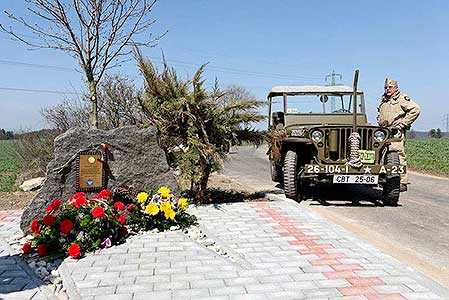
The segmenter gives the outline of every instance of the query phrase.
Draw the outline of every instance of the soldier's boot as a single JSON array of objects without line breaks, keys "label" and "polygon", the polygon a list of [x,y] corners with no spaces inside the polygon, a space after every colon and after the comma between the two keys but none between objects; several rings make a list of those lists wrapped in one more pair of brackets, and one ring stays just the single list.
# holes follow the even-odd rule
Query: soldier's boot
[{"label": "soldier's boot", "polygon": [[407,185],[408,184],[402,183],[400,185],[400,192],[404,192],[407,191]]}]

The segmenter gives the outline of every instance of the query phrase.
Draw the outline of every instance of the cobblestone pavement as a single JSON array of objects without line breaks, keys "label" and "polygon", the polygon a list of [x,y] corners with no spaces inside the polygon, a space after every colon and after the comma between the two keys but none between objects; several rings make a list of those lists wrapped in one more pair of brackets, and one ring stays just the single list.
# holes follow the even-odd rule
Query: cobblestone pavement
[{"label": "cobblestone pavement", "polygon": [[39,287],[40,284],[36,277],[34,277],[27,266],[23,261],[9,246],[7,240],[20,232],[19,225],[20,217],[23,211],[0,211],[0,299],[5,300],[20,300],[31,299],[35,300],[48,299],[45,293]]},{"label": "cobblestone pavement", "polygon": [[[195,299],[295,299],[325,300],[426,299],[434,300],[449,299],[449,291],[366,243],[357,239],[340,227],[330,223],[306,208],[300,207],[297,203],[279,199],[267,202],[248,202],[203,206],[189,209],[199,218],[199,222],[206,235],[227,251],[228,258],[206,248],[179,231],[171,231],[163,233],[147,233],[131,237],[125,244],[117,246],[91,254],[80,260],[66,259],[59,269],[71,300],[82,300]],[[0,294],[1,300],[6,294]]]}]

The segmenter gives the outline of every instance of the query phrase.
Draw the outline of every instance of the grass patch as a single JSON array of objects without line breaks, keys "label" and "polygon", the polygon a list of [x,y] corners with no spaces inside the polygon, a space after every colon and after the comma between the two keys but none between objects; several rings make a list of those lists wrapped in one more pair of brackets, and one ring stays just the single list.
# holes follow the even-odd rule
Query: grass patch
[{"label": "grass patch", "polygon": [[441,138],[439,139],[430,138],[426,139],[407,139],[406,144],[407,163],[410,168],[417,171],[420,171],[437,175],[449,177],[449,138]]},{"label": "grass patch", "polygon": [[17,176],[19,172],[19,159],[16,153],[15,149],[15,145],[13,141],[7,140],[0,140],[0,192],[7,192],[16,191],[15,183]]}]

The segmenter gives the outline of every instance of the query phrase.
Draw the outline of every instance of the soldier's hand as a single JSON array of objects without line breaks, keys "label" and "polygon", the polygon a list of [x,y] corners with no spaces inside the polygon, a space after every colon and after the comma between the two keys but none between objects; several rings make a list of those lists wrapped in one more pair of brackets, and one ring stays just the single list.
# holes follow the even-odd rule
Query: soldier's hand
[{"label": "soldier's hand", "polygon": [[402,123],[400,123],[396,125],[396,128],[401,131],[403,131],[406,127],[406,125]]}]

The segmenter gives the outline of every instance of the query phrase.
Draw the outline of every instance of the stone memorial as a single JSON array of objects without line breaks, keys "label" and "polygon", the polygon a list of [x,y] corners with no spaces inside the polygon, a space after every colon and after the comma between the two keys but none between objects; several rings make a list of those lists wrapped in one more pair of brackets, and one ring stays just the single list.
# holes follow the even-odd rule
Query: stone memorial
[{"label": "stone memorial", "polygon": [[[57,137],[54,142],[55,158],[48,164],[46,179],[42,187],[24,211],[21,222],[21,228],[25,233],[29,233],[29,224],[35,218],[40,218],[45,214],[46,208],[51,201],[58,199],[65,201],[78,191],[96,191],[106,187],[111,190],[117,187],[125,185],[130,187],[137,192],[157,188],[163,185],[177,191],[177,184],[173,170],[169,166],[164,152],[158,143],[156,127],[140,128],[133,126],[125,126],[113,130],[107,131],[96,129],[88,129],[74,128]],[[105,173],[99,184],[99,172]],[[94,170],[99,167],[98,163],[101,163],[102,171]],[[80,162],[84,154],[87,161]],[[93,189],[88,188],[95,183]]]}]

